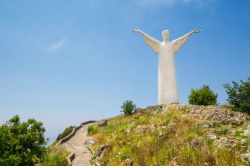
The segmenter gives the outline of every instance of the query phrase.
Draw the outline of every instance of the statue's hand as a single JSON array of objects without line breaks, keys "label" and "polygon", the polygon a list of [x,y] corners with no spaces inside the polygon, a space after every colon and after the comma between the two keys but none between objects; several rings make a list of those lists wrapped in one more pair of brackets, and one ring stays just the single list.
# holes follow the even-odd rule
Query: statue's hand
[{"label": "statue's hand", "polygon": [[132,32],[138,33],[142,35],[144,35],[144,32],[138,29],[133,29]]},{"label": "statue's hand", "polygon": [[193,30],[193,33],[198,33],[202,31],[201,29],[197,29]]},{"label": "statue's hand", "polygon": [[133,29],[132,32],[136,32],[136,33],[141,31],[138,29]]}]

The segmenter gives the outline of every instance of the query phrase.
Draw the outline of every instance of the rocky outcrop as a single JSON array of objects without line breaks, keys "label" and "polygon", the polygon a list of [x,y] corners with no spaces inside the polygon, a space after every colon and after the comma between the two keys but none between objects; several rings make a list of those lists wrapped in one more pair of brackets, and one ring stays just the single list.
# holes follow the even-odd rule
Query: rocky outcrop
[{"label": "rocky outcrop", "polygon": [[106,148],[110,148],[112,146],[109,144],[103,144],[105,145],[101,145],[98,150],[94,153],[93,148],[92,150],[91,146],[87,145],[88,148],[91,153],[92,153],[92,157],[91,161],[92,165],[98,166],[102,165],[99,163],[99,161],[101,158]]},{"label": "rocky outcrop", "polygon": [[152,125],[147,126],[145,125],[138,125],[136,128],[136,133],[142,133],[147,132],[151,132],[156,130],[156,126],[154,124]]},{"label": "rocky outcrop", "polygon": [[234,112],[230,110],[227,108],[220,106],[205,106],[189,105],[185,105],[173,104],[171,105],[160,105],[147,107],[147,108],[152,110],[153,111],[168,112],[166,111],[172,110],[181,111],[187,113],[191,115],[195,118],[204,120],[209,121],[217,122],[223,124],[229,124],[238,126],[243,124],[246,120],[247,117],[246,114],[239,112]]},{"label": "rocky outcrop", "polygon": [[95,142],[96,141],[92,138],[88,138],[85,142],[86,145],[90,146],[94,144]]},{"label": "rocky outcrop", "polygon": [[130,159],[126,159],[125,162],[126,166],[133,166],[133,161]]},{"label": "rocky outcrop", "polygon": [[241,154],[241,160],[245,163],[250,165],[250,152],[243,154]]},{"label": "rocky outcrop", "polygon": [[106,144],[102,145],[101,145],[95,154],[94,154],[92,159],[95,160],[99,158],[99,156],[100,158],[105,149],[110,147],[112,145]]}]

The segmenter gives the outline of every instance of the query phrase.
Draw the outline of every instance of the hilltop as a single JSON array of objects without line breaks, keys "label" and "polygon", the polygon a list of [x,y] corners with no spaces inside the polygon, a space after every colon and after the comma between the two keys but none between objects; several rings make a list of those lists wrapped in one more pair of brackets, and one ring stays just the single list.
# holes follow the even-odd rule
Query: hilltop
[{"label": "hilltop", "polygon": [[167,165],[171,166],[180,165],[186,166],[215,165],[221,166],[230,165],[250,165],[250,116],[247,114],[233,111],[229,108],[221,106],[209,106],[179,105],[175,104],[173,105],[164,105],[152,106],[145,109],[138,109],[133,115],[127,116],[123,115],[112,118],[100,123],[96,123],[88,127],[88,135],[90,138],[85,142],[89,148],[93,153],[92,162],[97,164],[106,165],[128,165],[145,166],[158,165],[156,166]]}]

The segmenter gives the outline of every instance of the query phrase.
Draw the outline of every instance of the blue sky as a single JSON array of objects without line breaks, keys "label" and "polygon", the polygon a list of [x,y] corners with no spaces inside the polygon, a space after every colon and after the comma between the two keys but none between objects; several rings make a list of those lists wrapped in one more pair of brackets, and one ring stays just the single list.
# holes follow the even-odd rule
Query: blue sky
[{"label": "blue sky", "polygon": [[120,106],[123,101],[128,99],[133,101],[140,107],[157,104],[157,57],[143,41],[141,37],[131,32],[132,28],[139,28],[161,41],[161,31],[166,28],[170,30],[171,34],[170,39],[174,39],[196,28],[202,28],[203,32],[193,36],[176,56],[177,77],[181,103],[186,103],[191,88],[198,88],[207,83],[219,95],[218,100],[221,104],[226,102],[226,95],[222,85],[231,81],[245,79],[250,76],[250,2],[243,0],[236,1],[220,0],[128,0],[124,1],[104,0],[75,0],[71,1],[63,0],[42,0],[34,1],[28,0],[18,1],[0,0],[0,123],[3,123],[14,115],[19,114],[23,120],[34,118],[43,122],[47,130],[46,135],[52,140],[66,127],[70,125],[76,125],[83,121],[91,119],[100,119],[120,114]]}]

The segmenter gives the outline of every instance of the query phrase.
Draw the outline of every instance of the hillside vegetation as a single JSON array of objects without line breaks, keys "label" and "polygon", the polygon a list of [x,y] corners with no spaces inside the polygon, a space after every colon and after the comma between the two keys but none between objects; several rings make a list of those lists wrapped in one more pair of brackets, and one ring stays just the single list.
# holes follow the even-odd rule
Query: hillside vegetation
[{"label": "hillside vegetation", "polygon": [[100,155],[94,155],[94,158],[102,165],[115,166],[119,165],[150,166],[173,166],[177,165],[184,166],[198,166],[202,165],[209,166],[215,165],[219,166],[242,165],[250,165],[250,120],[249,115],[238,112],[234,112],[227,108],[220,106],[166,105],[148,107],[147,109],[137,110],[134,114],[127,116],[119,116],[108,120],[106,126],[100,126],[96,125],[89,127],[89,134],[93,139],[92,149],[97,153],[100,152],[100,147],[105,147],[101,145],[107,145]]}]

